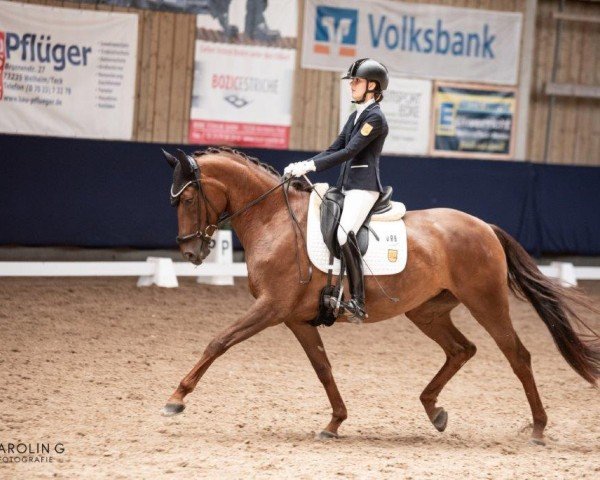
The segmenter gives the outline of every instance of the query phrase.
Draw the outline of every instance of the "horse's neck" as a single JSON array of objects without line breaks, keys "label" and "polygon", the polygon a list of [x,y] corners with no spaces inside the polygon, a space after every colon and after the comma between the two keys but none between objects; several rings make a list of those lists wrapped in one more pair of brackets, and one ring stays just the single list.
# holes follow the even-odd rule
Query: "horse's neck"
[{"label": "horse's neck", "polygon": [[[228,190],[228,214],[234,214],[242,210],[255,200],[278,184],[280,180],[250,166],[240,165],[225,171],[221,180]],[[277,189],[260,201],[235,217],[231,221],[232,226],[246,251],[250,250],[253,244],[263,236],[262,232],[269,227],[270,221],[278,216],[286,207],[281,190]]]}]

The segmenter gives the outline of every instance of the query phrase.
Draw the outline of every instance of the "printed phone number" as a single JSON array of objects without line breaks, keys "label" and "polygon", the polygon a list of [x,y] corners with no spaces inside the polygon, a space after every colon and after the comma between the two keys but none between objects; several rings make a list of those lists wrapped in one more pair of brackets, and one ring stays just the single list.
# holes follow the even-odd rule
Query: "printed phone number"
[{"label": "printed phone number", "polygon": [[41,85],[32,85],[28,84],[24,85],[7,79],[8,80],[5,85],[5,89],[8,91],[16,91],[25,93],[42,94],[53,94],[66,96],[70,96],[72,93],[72,88],[70,87],[55,86]]},{"label": "printed phone number", "polygon": [[58,87],[50,86],[30,85],[26,85],[24,91],[27,93],[37,93],[48,94],[67,95],[71,95],[72,91],[71,87]]}]

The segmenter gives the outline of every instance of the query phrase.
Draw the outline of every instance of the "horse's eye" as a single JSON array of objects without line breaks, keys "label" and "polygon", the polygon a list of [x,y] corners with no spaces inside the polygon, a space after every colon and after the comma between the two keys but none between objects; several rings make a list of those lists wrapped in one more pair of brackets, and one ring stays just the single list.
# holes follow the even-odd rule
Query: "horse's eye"
[{"label": "horse's eye", "polygon": [[193,198],[185,198],[184,200],[183,198],[184,205],[188,206],[192,205],[193,201]]}]

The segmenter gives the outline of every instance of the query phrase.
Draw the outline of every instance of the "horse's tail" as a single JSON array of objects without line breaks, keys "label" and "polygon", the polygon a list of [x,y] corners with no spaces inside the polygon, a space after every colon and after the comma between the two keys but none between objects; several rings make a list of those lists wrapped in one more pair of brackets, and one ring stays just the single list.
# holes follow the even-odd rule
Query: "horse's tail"
[{"label": "horse's tail", "polygon": [[[563,287],[542,274],[533,260],[516,240],[500,228],[490,224],[505,251],[508,269],[508,284],[511,291],[520,299],[529,301],[548,328],[558,349],[569,365],[582,377],[594,386],[600,377],[600,337],[588,326],[583,321],[573,309],[574,305],[582,306],[596,313],[600,313],[598,309],[591,305],[584,293],[580,289]],[[577,333],[573,328],[572,321],[587,330],[586,334]]]}]

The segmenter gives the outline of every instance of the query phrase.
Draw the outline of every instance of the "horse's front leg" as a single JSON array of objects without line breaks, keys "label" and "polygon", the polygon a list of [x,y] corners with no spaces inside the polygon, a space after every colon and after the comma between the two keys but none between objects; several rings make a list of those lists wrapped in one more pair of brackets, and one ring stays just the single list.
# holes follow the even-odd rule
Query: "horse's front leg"
[{"label": "horse's front leg", "polygon": [[347,417],[347,411],[332,374],[332,368],[327,356],[319,333],[317,328],[307,323],[296,323],[286,322],[287,325],[301,344],[325,389],[332,407],[332,418],[328,425],[319,435],[319,439],[333,438],[338,438],[338,429],[341,424]]},{"label": "horse's front leg", "polygon": [[182,412],[185,408],[184,397],[192,392],[201,378],[213,361],[224,353],[235,344],[247,339],[268,327],[283,322],[283,317],[280,312],[271,301],[259,298],[252,306],[246,314],[233,324],[215,336],[205,349],[201,358],[190,372],[181,381],[178,387],[169,399],[162,411],[163,415],[174,415]]}]

